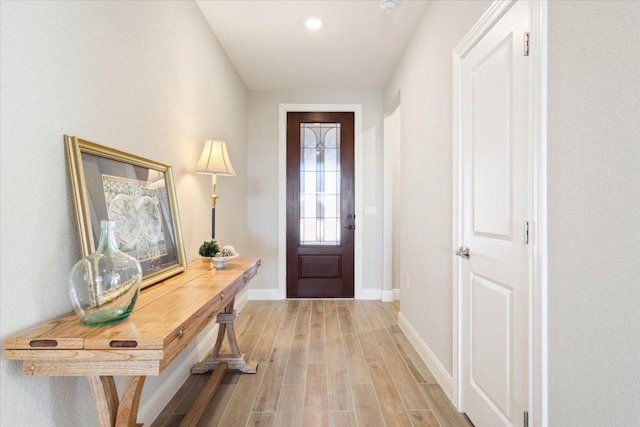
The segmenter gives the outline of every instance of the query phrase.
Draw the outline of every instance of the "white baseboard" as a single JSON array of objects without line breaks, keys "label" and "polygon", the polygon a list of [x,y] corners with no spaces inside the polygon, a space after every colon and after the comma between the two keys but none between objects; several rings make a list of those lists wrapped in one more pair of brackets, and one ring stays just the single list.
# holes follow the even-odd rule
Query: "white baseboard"
[{"label": "white baseboard", "polygon": [[394,294],[393,290],[383,290],[382,293],[382,298],[381,298],[383,302],[392,302],[394,299]]},{"label": "white baseboard", "polygon": [[393,299],[396,300],[400,300],[400,290],[399,288],[395,288],[392,290],[393,294]]},{"label": "white baseboard", "polygon": [[[280,295],[280,291],[277,289],[248,289],[248,300],[279,300],[286,299],[286,296]],[[366,300],[381,300],[382,296],[382,291],[378,289],[362,289],[355,294],[355,299]],[[391,298],[389,301],[393,301],[393,292],[389,291]]]},{"label": "white baseboard", "polygon": [[451,375],[438,359],[423,339],[419,336],[417,332],[404,316],[401,312],[398,315],[398,325],[405,334],[422,359],[430,370],[439,384],[442,388],[450,400],[453,402],[453,380]]},{"label": "white baseboard", "polygon": [[248,289],[248,300],[279,300],[284,299],[280,295],[279,289]]},{"label": "white baseboard", "polygon": [[[189,377],[191,368],[196,363],[205,358],[207,354],[211,351],[216,340],[218,332],[218,324],[212,323],[193,341],[197,343],[194,349],[188,354],[179,356],[182,361],[178,366],[171,365],[170,370],[172,371],[167,379],[164,380],[154,391],[151,395],[145,395],[145,401],[140,405],[138,421],[150,426],[166,406],[171,399]],[[236,296],[234,307],[237,311],[241,311],[243,307],[249,299],[249,292],[245,290]]]},{"label": "white baseboard", "polygon": [[382,291],[379,289],[359,289],[361,290],[356,290],[355,299],[364,300],[381,300],[382,296]]}]

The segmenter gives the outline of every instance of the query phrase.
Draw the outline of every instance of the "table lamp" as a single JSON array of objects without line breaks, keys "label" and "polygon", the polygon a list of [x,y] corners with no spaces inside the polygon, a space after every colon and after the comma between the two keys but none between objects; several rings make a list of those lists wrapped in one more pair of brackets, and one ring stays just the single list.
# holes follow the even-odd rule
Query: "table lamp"
[{"label": "table lamp", "polygon": [[216,189],[217,175],[228,176],[234,176],[235,172],[230,160],[225,142],[216,140],[207,140],[196,166],[196,172],[201,173],[211,174],[212,178],[212,193],[211,197],[212,213],[212,231],[211,236],[215,239],[215,215],[216,201],[219,196],[215,195]]}]

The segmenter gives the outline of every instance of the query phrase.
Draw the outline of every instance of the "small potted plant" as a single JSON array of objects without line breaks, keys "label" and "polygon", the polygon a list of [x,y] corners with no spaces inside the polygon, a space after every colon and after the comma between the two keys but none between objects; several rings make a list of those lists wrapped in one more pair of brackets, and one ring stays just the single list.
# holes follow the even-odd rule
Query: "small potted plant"
[{"label": "small potted plant", "polygon": [[200,255],[207,258],[217,257],[216,256],[219,250],[219,246],[218,242],[214,239],[210,240],[212,241],[205,241],[201,246],[199,250],[199,255]]},{"label": "small potted plant", "polygon": [[212,265],[217,269],[226,267],[226,262],[231,259],[235,258],[239,255],[233,247],[228,245],[224,246],[220,246],[218,242],[214,239],[210,241],[205,241],[201,246],[199,250],[200,255],[209,259]]}]

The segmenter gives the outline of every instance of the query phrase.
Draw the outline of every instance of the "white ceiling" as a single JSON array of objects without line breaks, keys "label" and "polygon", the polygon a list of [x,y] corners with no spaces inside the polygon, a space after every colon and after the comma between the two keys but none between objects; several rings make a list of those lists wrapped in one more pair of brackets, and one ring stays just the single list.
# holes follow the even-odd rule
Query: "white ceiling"
[{"label": "white ceiling", "polygon": [[[381,11],[378,0],[212,0],[197,0],[196,2],[249,90],[352,89],[381,89],[387,81],[425,9],[427,0],[400,0],[395,10],[387,15]],[[318,17],[324,21],[323,28],[315,32],[308,31],[304,24],[308,17]]]}]

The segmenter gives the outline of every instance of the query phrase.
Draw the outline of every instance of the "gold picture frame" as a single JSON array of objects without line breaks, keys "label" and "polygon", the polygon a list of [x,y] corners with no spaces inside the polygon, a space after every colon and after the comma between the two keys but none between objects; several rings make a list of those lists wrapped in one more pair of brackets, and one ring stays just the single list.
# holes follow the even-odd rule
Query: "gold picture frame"
[{"label": "gold picture frame", "polygon": [[116,234],[120,249],[141,262],[143,272],[142,289],[181,272],[186,269],[186,259],[180,223],[172,168],[168,165],[104,146],[72,136],[65,135],[64,139],[75,208],[82,256],[86,257],[96,250],[100,234],[100,221],[106,219],[116,220],[118,224]]}]

